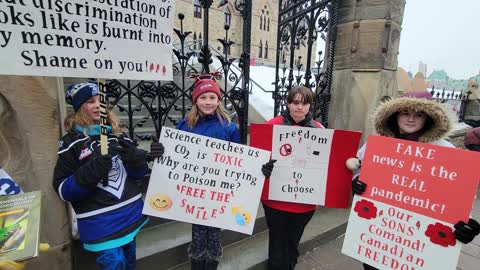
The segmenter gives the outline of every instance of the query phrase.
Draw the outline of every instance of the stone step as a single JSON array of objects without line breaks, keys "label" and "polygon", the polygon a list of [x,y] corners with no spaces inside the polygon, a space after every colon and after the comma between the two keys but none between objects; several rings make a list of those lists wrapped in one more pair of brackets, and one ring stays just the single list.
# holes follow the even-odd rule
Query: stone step
[{"label": "stone step", "polygon": [[[135,124],[145,119],[145,123],[143,123],[144,125],[151,124],[153,125],[153,121],[157,121],[152,118],[147,112],[143,113],[139,112],[135,112],[132,116],[133,123]],[[129,122],[129,117],[125,112],[121,112],[115,111],[115,113],[121,122],[125,124]],[[169,118],[181,120],[182,116],[181,112],[172,112],[169,114]]]},{"label": "stone step", "polygon": [[157,227],[172,222],[171,220],[167,219],[154,217],[150,217],[150,218],[149,222],[145,225],[143,229],[145,230],[153,227]]},{"label": "stone step", "polygon": [[[188,246],[191,241],[191,224],[182,222],[150,217],[150,221],[139,233],[136,238],[137,254],[137,270],[166,269],[174,267],[177,265],[184,264],[188,260],[187,251]],[[95,261],[95,257],[93,253],[85,251],[77,239],[72,242],[72,252],[76,255],[72,257],[73,266],[73,270],[96,269],[98,268]],[[222,245],[227,246],[239,241],[249,238],[249,235],[226,230],[222,230]],[[259,209],[253,234],[264,232],[267,228],[263,212]]]},{"label": "stone step", "polygon": [[[188,261],[187,248],[191,241],[191,224],[182,222],[177,222],[173,221],[159,226],[154,227],[143,230],[137,236],[137,270],[158,269],[168,269],[183,264]],[[232,244],[249,238],[249,235],[244,234],[223,229],[221,241],[223,246],[228,246]],[[267,229],[263,209],[260,205],[258,212],[253,234],[263,233]]]},{"label": "stone step", "polygon": [[146,126],[142,127],[138,127],[134,129],[135,133],[143,134],[148,133],[154,134],[153,133],[155,132],[155,128],[152,126],[148,127],[150,126],[145,127]]},{"label": "stone step", "polygon": [[[128,115],[124,114],[120,114],[119,112],[115,112],[117,115],[120,121],[124,123],[129,120],[129,119]],[[136,114],[132,115],[132,120],[136,121],[141,120],[146,116],[144,115],[139,114]]]},{"label": "stone step", "polygon": [[[263,231],[230,245],[224,246],[224,254],[218,269],[225,270],[242,270],[246,269],[261,270],[267,269],[266,263],[268,256],[268,231]],[[319,208],[315,213],[312,219],[307,226],[302,237],[299,248],[302,255],[325,243],[335,239],[345,232],[349,211],[344,209],[335,209]],[[190,269],[190,263],[186,262],[168,269],[173,270],[186,270]]]}]

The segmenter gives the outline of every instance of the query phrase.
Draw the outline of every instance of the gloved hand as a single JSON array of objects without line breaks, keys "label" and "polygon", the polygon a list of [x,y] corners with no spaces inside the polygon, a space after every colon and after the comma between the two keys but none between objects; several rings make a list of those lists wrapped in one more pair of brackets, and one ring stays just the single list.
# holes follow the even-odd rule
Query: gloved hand
[{"label": "gloved hand", "polygon": [[121,159],[125,166],[133,169],[140,168],[144,168],[146,165],[146,155],[145,151],[137,148],[133,142],[128,141],[124,138],[120,137],[118,140],[119,146],[112,147],[114,152],[120,155]]},{"label": "gloved hand", "polygon": [[265,177],[270,177],[274,167],[274,162],[275,164],[276,160],[270,160],[270,161],[262,165],[262,173],[263,173]]},{"label": "gloved hand", "polygon": [[89,189],[94,189],[99,181],[102,181],[103,187],[108,185],[109,172],[112,166],[112,157],[109,153],[108,155],[97,156],[91,159],[86,163],[81,166],[74,174],[75,179],[80,185],[85,187]]},{"label": "gloved hand", "polygon": [[152,137],[152,142],[150,146],[150,152],[148,157],[148,161],[152,161],[156,159],[157,158],[161,158],[164,153],[164,146],[160,143],[156,137]]},{"label": "gloved hand", "polygon": [[356,158],[357,157],[353,157],[346,160],[346,167],[351,171],[355,171],[361,168],[361,163],[360,159]]},{"label": "gloved hand", "polygon": [[360,195],[364,193],[366,189],[367,185],[367,184],[359,180],[358,175],[352,182],[352,190],[354,194],[356,194]]},{"label": "gloved hand", "polygon": [[456,239],[465,244],[467,244],[473,240],[479,233],[480,235],[480,224],[476,221],[475,220],[470,218],[467,224],[463,221],[460,221],[456,224],[454,226],[455,230],[454,233],[456,237]]}]

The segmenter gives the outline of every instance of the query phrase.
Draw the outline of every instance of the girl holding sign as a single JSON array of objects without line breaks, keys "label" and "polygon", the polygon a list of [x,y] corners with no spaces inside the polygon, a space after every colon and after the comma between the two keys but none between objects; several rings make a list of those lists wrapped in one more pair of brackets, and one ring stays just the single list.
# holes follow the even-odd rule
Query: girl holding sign
[{"label": "girl holding sign", "polygon": [[[100,151],[100,109],[98,84],[93,83],[79,83],[68,87],[67,101],[73,106],[75,113],[66,117],[65,122],[67,133],[59,143],[58,158],[54,173],[53,186],[61,199],[70,203],[75,211],[81,241],[85,249],[96,253],[96,261],[102,269],[118,269],[125,270],[135,269],[136,259],[135,237],[138,232],[147,222],[147,217],[142,214],[143,202],[140,188],[135,180],[139,179],[143,180],[147,169],[147,156],[145,151],[137,148],[134,142],[123,133],[116,116],[112,112],[108,112],[108,132],[109,154],[102,155]],[[163,153],[163,148],[159,142],[152,142],[151,158],[160,157]]]},{"label": "girl holding sign", "polygon": [[[196,79],[192,93],[193,107],[186,117],[178,123],[177,129],[201,135],[236,143],[240,143],[240,135],[236,126],[231,119],[221,102],[221,90],[213,78],[219,74],[209,74],[193,75]],[[220,228],[192,224],[192,241],[188,249],[188,254],[191,260],[191,270],[216,270],[223,252],[220,241],[221,233]],[[270,174],[274,164],[267,166],[267,169],[263,169],[264,174],[270,172]]]},{"label": "girl holding sign", "polygon": [[[302,235],[307,224],[313,216],[316,209],[316,205],[269,200],[268,197],[270,180],[266,178],[261,198],[265,213],[266,220],[269,231],[269,246],[268,269],[273,270],[293,270],[297,262],[299,254],[298,247]],[[321,124],[313,119],[310,109],[313,99],[312,91],[304,86],[294,86],[289,91],[287,97],[287,110],[281,115],[267,121],[267,124],[296,126],[316,128],[324,128]]]},{"label": "girl holding sign", "polygon": [[[394,99],[386,102],[379,106],[373,116],[374,128],[379,135],[412,141],[427,143],[448,147],[454,147],[451,143],[443,139],[446,137],[452,128],[452,123],[448,113],[440,104],[432,100],[432,96],[428,91],[422,92],[408,92],[403,97]],[[455,235],[458,240],[464,243],[469,243],[474,237],[480,233],[480,226],[477,221],[471,219],[466,223],[460,220],[455,226]],[[353,192],[357,194],[362,194],[366,188],[366,184],[358,179],[362,159],[365,153],[366,145],[363,145],[357,153],[357,158],[351,158],[347,160],[347,167],[354,172],[354,179],[352,183]],[[368,270],[373,269],[377,269],[364,263],[364,269]]]}]

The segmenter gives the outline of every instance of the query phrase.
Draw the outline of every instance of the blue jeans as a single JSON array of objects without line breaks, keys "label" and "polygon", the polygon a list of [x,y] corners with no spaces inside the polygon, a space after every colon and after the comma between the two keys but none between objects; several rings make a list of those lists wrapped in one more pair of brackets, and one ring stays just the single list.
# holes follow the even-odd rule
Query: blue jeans
[{"label": "blue jeans", "polygon": [[134,239],[133,241],[123,246],[98,252],[97,255],[96,261],[100,267],[101,270],[135,270],[136,264],[136,244]]},{"label": "blue jeans", "polygon": [[221,233],[221,229],[207,226],[192,224],[192,241],[188,249],[188,254],[191,259],[196,260],[214,261],[219,262],[221,257],[223,253],[222,247],[220,241]]}]

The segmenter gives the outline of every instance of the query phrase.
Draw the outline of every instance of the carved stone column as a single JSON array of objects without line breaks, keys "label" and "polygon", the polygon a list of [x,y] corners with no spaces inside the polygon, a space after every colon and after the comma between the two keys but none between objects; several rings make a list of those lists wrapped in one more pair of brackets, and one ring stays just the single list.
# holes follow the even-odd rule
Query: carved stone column
[{"label": "carved stone column", "polygon": [[398,89],[396,76],[398,52],[405,0],[340,0],[332,89],[332,98],[330,106],[329,126],[333,128],[356,130],[364,132],[364,139],[371,131],[371,121],[370,117],[373,111],[384,97],[397,95]]}]

